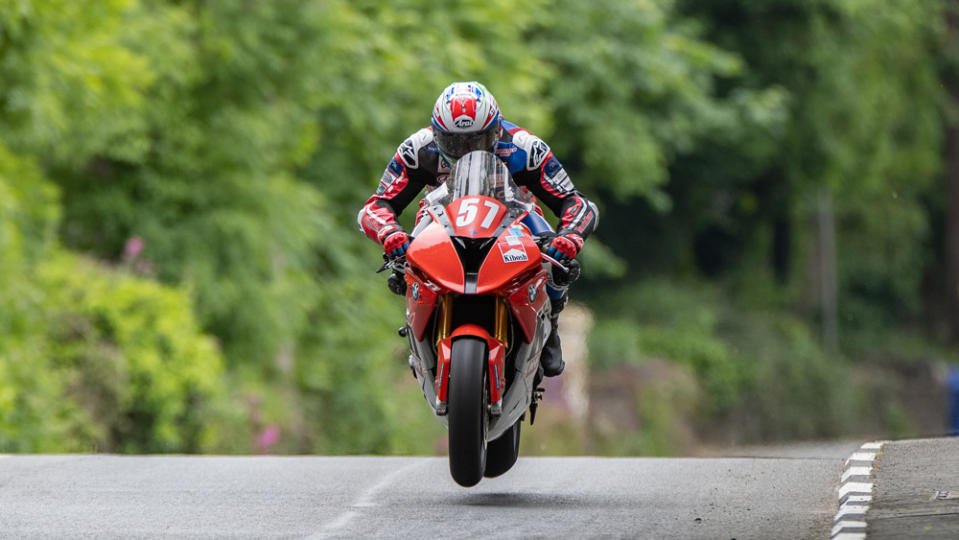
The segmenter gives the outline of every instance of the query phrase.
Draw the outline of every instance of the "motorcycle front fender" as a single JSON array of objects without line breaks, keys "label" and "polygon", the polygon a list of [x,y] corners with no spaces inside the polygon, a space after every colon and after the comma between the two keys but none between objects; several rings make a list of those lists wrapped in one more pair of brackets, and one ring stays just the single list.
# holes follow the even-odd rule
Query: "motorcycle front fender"
[{"label": "motorcycle front fender", "polygon": [[445,411],[447,402],[450,365],[451,361],[452,343],[455,339],[465,336],[472,336],[486,341],[488,353],[488,373],[490,404],[494,406],[502,406],[502,396],[505,389],[505,354],[506,350],[503,343],[493,337],[481,326],[474,324],[464,324],[453,331],[450,336],[440,341],[438,345],[438,362],[436,383],[437,393],[437,412]]}]

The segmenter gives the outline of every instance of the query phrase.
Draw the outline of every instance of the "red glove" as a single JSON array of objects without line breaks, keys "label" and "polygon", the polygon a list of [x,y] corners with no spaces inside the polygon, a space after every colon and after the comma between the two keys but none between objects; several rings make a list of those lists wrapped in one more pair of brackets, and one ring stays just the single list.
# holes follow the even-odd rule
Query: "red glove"
[{"label": "red glove", "polygon": [[566,260],[570,260],[576,257],[583,245],[584,241],[580,235],[572,233],[562,235],[558,235],[553,238],[546,252],[547,255],[561,261]]},{"label": "red glove", "polygon": [[386,253],[391,257],[399,257],[405,255],[410,243],[409,237],[401,227],[397,226],[385,228],[378,235]]}]

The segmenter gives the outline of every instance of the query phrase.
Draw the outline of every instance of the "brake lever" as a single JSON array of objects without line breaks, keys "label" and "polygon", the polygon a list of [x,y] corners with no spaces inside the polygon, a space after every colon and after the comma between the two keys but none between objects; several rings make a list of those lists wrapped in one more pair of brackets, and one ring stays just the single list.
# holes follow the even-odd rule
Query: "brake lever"
[{"label": "brake lever", "polygon": [[553,265],[558,268],[564,272],[568,273],[569,269],[557,260],[543,252],[541,252],[541,256]]},{"label": "brake lever", "polygon": [[380,273],[388,269],[401,273],[405,273],[406,259],[405,255],[393,258],[389,258],[385,253],[383,258],[387,260],[375,273]]},{"label": "brake lever", "polygon": [[[405,273],[405,268],[406,256],[402,255],[398,257],[392,258],[384,252],[383,254],[384,264],[375,273],[381,273],[388,269],[398,270],[402,273]],[[410,244],[414,241],[414,236],[408,236]],[[400,267],[397,268],[398,263]]]}]

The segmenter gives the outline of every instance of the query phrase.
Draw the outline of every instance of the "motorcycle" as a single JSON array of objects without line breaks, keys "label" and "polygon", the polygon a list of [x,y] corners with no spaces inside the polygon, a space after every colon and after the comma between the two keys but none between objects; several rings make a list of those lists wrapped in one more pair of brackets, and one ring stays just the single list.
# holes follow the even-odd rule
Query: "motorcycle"
[{"label": "motorcycle", "polygon": [[410,344],[409,363],[423,394],[438,419],[448,427],[449,465],[452,478],[463,487],[475,486],[482,478],[500,476],[515,464],[519,451],[521,425],[528,410],[531,425],[542,394],[540,356],[550,330],[550,303],[546,288],[548,281],[565,285],[574,271],[542,252],[542,243],[523,222],[536,207],[531,194],[514,183],[505,165],[492,152],[476,151],[463,156],[452,167],[448,180],[428,194],[405,257],[387,261],[383,269],[393,269],[391,288],[406,286],[406,324],[400,331]]}]

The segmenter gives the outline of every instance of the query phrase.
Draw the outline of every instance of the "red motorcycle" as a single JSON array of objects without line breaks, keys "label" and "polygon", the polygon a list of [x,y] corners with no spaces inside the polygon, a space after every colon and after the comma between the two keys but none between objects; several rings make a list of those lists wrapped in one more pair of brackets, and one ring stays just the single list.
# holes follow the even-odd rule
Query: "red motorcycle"
[{"label": "red motorcycle", "polygon": [[550,329],[550,304],[545,286],[553,273],[561,279],[569,276],[568,269],[543,253],[537,239],[523,222],[535,208],[530,192],[515,185],[506,167],[493,153],[477,151],[460,158],[450,172],[449,180],[429,193],[405,257],[388,262],[383,268],[393,268],[394,278],[406,280],[407,326],[399,331],[409,339],[411,352],[409,362],[424,395],[438,419],[448,427],[450,472],[455,481],[466,488],[477,484],[484,477],[495,477],[512,468],[518,456],[521,424],[528,409],[533,422],[542,390],[537,387],[542,378],[539,358]]}]

